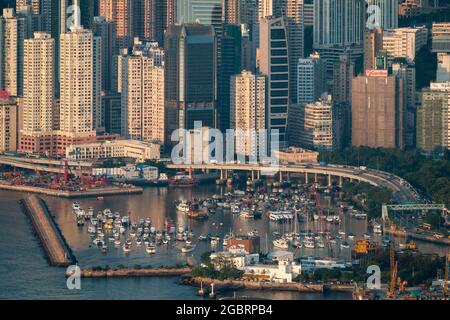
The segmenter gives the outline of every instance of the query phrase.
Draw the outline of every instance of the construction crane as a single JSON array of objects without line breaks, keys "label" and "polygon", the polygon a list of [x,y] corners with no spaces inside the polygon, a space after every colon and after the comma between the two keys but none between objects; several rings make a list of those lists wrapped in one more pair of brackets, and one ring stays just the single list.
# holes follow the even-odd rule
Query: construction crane
[{"label": "construction crane", "polygon": [[394,297],[396,281],[397,275],[398,265],[396,261],[395,260],[395,250],[394,243],[395,242],[391,241],[390,246],[390,266],[391,270],[390,275],[390,285],[388,290],[387,295],[390,299]]}]

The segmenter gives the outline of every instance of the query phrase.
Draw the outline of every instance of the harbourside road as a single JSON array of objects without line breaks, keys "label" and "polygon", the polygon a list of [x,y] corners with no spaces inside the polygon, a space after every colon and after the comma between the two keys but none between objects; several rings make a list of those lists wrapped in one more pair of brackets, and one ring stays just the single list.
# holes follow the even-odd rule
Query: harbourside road
[{"label": "harbourside road", "polygon": [[273,167],[261,165],[243,164],[170,164],[166,166],[171,169],[182,169],[190,171],[199,170],[217,170],[221,172],[221,177],[226,178],[228,171],[241,171],[256,172],[258,177],[267,172],[276,170],[276,174],[282,182],[283,174],[304,174],[306,183],[312,180],[317,182],[318,175],[322,175],[328,177],[328,185],[332,184],[334,178],[338,179],[337,184],[342,185],[344,179],[348,179],[354,181],[364,182],[377,187],[386,188],[393,192],[395,200],[399,202],[415,202],[420,201],[418,192],[405,180],[392,174],[382,171],[357,167],[341,165],[328,165],[324,166],[319,164],[297,165],[281,165],[277,167]]},{"label": "harbourside road", "polygon": [[75,259],[72,254],[70,249],[66,243],[52,216],[48,210],[43,200],[34,195],[32,195],[22,201],[23,208],[30,219],[34,230],[40,240],[46,254],[51,265],[62,266],[67,266],[75,263]]}]

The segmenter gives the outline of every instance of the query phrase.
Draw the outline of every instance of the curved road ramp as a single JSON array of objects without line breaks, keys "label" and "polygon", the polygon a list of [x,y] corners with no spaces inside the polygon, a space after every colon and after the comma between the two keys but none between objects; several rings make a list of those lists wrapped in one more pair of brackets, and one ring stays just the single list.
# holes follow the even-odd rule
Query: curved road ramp
[{"label": "curved road ramp", "polygon": [[32,195],[27,198],[20,201],[24,211],[30,220],[34,230],[40,241],[50,264],[56,266],[66,266],[73,265],[76,261],[76,260],[72,253],[48,208],[43,200],[35,195]]}]

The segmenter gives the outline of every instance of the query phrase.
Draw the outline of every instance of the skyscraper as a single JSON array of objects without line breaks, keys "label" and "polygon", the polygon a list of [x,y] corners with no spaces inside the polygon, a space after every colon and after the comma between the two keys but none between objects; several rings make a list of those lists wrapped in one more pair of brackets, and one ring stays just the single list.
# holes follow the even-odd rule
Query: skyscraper
[{"label": "skyscraper", "polygon": [[115,52],[116,54],[123,48],[129,48],[132,44],[132,40],[134,36],[134,24],[133,20],[134,14],[134,1],[130,0],[100,0],[99,4],[99,8],[100,16],[104,17],[109,21],[113,21],[116,26],[116,48]]},{"label": "skyscraper", "polygon": [[54,39],[47,33],[36,32],[33,39],[29,39],[25,40],[24,58],[24,90],[23,131],[26,133],[43,133],[53,131],[54,82],[54,58],[55,46]]},{"label": "skyscraper", "polygon": [[333,70],[333,98],[335,102],[344,103],[351,103],[352,81],[354,77],[354,73],[355,65],[351,60],[349,56],[344,54],[340,56],[339,62],[334,65]]},{"label": "skyscraper", "polygon": [[[99,97],[93,95],[100,95],[100,90],[95,90],[94,87],[98,79],[95,79],[94,72],[98,67],[96,63],[100,60],[93,57],[96,51],[97,52],[92,32],[79,26],[73,26],[70,32],[61,34],[61,60],[60,65],[61,71],[60,94],[60,129],[65,132],[77,135],[88,135],[93,133],[99,112]],[[99,44],[101,39],[96,38]]]},{"label": "skyscraper", "polygon": [[167,24],[167,0],[134,0],[134,20],[133,18],[134,26],[134,36],[146,41],[157,41],[161,46],[163,43],[164,31]]},{"label": "skyscraper", "polygon": [[431,90],[422,91],[422,102],[417,111],[417,127],[416,131],[417,147],[420,150],[428,153],[437,152],[435,151],[442,152],[442,150],[449,147],[448,143],[449,139],[448,122],[450,115],[449,96],[448,92]]},{"label": "skyscraper", "polygon": [[197,24],[184,24],[182,25],[170,25],[165,35],[165,43],[164,47],[166,51],[165,62],[166,118],[166,138],[170,138],[171,132],[178,128],[192,129],[195,121],[202,121],[202,127],[216,127],[217,73],[217,46],[215,33],[213,27]]},{"label": "skyscraper", "polygon": [[231,76],[240,73],[242,69],[242,33],[240,25],[236,25],[224,24],[223,26],[220,56],[220,63],[218,73],[218,103],[217,107],[218,111],[218,126],[223,132],[230,127],[230,84]]},{"label": "skyscraper", "polygon": [[137,42],[132,54],[120,57],[122,69],[122,103],[122,136],[132,139],[147,141],[153,141],[164,142],[164,67],[155,65],[154,60],[141,49]]},{"label": "skyscraper", "polygon": [[267,121],[269,130],[278,130],[279,135],[280,147],[287,147],[287,138],[286,136],[289,100],[289,77],[288,40],[288,32],[286,18],[282,17],[280,18],[263,18],[260,22],[260,35],[259,66],[260,72],[268,76],[268,84]]},{"label": "skyscraper", "polygon": [[[232,76],[231,81],[230,99],[231,105],[230,111],[231,129],[239,130],[244,134],[236,136],[236,150],[238,154],[249,155],[258,155],[258,146],[256,138],[259,130],[264,129],[266,121],[265,117],[266,101],[266,77],[262,75],[255,75],[248,71],[244,70],[241,74]],[[256,132],[255,136],[250,135],[250,131]]]},{"label": "skyscraper", "polygon": [[315,0],[314,5],[313,48],[321,54],[321,57],[327,61],[328,80],[332,80],[333,65],[339,61],[339,56],[345,53],[349,55],[353,62],[362,58],[365,20],[365,4],[364,0]]},{"label": "skyscraper", "polygon": [[352,146],[365,146],[375,148],[404,148],[404,132],[403,128],[404,114],[403,87],[403,83],[394,76],[389,76],[386,70],[366,70],[366,74],[353,79],[352,86]]},{"label": "skyscraper", "polygon": [[113,21],[108,21],[103,17],[95,17],[93,24],[93,32],[94,36],[101,38],[102,72],[102,88],[104,91],[108,91],[112,90],[113,86],[112,75],[113,77],[114,60],[113,58],[114,54],[116,37],[115,32],[115,25]]},{"label": "skyscraper", "polygon": [[304,0],[286,0],[284,11],[287,18],[289,51],[288,53],[289,57],[290,73],[290,101],[295,103],[297,100],[297,83],[298,79],[297,72],[297,64],[300,58],[303,58],[304,54],[304,29],[303,10]]},{"label": "skyscraper", "polygon": [[301,59],[298,60],[298,97],[297,104],[301,106],[317,101],[326,90],[326,74],[325,63],[320,57],[319,53],[312,53],[309,58]]},{"label": "skyscraper", "polygon": [[26,37],[25,19],[14,14],[14,9],[7,8],[3,10],[3,15],[0,19],[0,90],[7,90],[10,96],[23,96],[23,56],[24,40]]}]

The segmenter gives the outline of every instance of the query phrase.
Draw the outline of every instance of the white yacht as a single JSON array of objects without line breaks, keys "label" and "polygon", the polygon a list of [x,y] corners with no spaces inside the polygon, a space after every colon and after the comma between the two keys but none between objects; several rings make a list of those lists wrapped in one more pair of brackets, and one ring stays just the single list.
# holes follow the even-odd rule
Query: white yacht
[{"label": "white yacht", "polygon": [[288,241],[284,240],[286,239],[279,238],[281,239],[277,239],[273,241],[273,243],[274,247],[282,249],[288,249],[289,245]]}]

